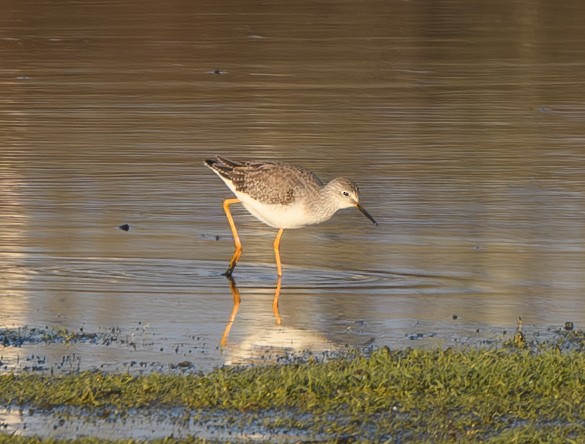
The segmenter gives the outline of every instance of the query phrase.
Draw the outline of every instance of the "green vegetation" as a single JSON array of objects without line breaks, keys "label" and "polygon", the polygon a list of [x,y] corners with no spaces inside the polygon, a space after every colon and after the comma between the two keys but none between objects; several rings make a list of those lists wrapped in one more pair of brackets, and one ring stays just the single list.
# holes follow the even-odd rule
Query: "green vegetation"
[{"label": "green vegetation", "polygon": [[[73,440],[43,439],[31,437],[30,438],[17,436],[8,436],[0,434],[0,444],[105,444],[109,443],[116,444],[134,444],[142,441],[129,440],[111,441],[94,438],[81,438]],[[210,441],[194,438],[183,439],[165,438],[167,439],[153,440],[149,440],[149,444],[200,444],[207,443]]]},{"label": "green vegetation", "polygon": [[[261,421],[264,427],[301,429],[330,439],[359,437],[360,441],[443,442],[585,442],[585,355],[581,351],[584,339],[582,332],[571,332],[563,343],[578,344],[565,352],[560,343],[531,349],[525,345],[485,349],[409,350],[393,351],[383,347],[368,356],[358,355],[330,361],[233,369],[219,369],[207,375],[176,375],[154,374],[143,376],[90,372],[58,377],[29,374],[8,374],[0,376],[0,404],[7,406],[41,409],[70,406],[103,412],[109,409],[120,413],[130,409],[180,407],[194,416],[199,409],[221,411],[242,421]],[[10,442],[59,442],[10,437]],[[92,443],[101,441],[86,439],[73,442]],[[158,442],[176,442],[171,439]]]}]

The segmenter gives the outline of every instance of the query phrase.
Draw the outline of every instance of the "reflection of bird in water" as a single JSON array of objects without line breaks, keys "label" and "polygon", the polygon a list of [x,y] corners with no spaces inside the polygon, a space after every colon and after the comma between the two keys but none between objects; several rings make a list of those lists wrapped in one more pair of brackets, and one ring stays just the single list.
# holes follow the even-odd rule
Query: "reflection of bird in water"
[{"label": "reflection of bird in water", "polygon": [[226,348],[227,354],[225,364],[234,366],[243,365],[282,362],[290,361],[299,358],[303,359],[315,354],[333,353],[340,350],[341,346],[310,330],[279,326],[273,326],[261,330],[256,333],[247,337],[240,343]]},{"label": "reflection of bird in water", "polygon": [[[238,311],[241,300],[241,296],[234,279],[230,276],[228,276],[230,284],[230,289],[233,299],[233,308],[229,319],[223,334],[220,344],[222,348],[226,346],[228,337]],[[278,302],[281,289],[281,278],[278,277],[273,300],[273,311],[277,325],[281,325],[282,323],[278,307]]]},{"label": "reflection of bird in water", "polygon": [[[242,299],[240,296],[240,292],[233,277],[228,276],[230,283],[230,290],[232,293],[232,297],[234,301],[234,306],[231,314],[222,336],[220,345],[223,349],[227,344],[227,340],[237,315],[240,307],[240,303]],[[274,290],[274,297],[272,300],[272,311],[276,320],[276,325],[280,325],[282,322],[278,308],[278,299],[280,295],[280,287],[283,280],[279,277],[276,282],[276,287]]]},{"label": "reflection of bird in water", "polygon": [[213,160],[205,160],[205,164],[217,174],[237,197],[225,200],[223,206],[235,241],[235,251],[224,275],[231,276],[242,252],[242,246],[229,208],[231,204],[241,202],[248,211],[260,221],[279,230],[274,242],[274,249],[278,276],[282,276],[282,269],[279,250],[280,240],[284,229],[298,228],[327,221],[340,209],[356,207],[377,226],[376,220],[359,204],[359,190],[356,184],[346,178],[336,178],[325,185],[313,172],[280,162],[234,161],[218,156]]},{"label": "reflection of bird in water", "polygon": [[318,353],[331,352],[339,349],[339,345],[316,333],[309,330],[287,327],[283,327],[278,307],[278,302],[281,289],[281,277],[278,278],[273,299],[273,311],[277,325],[260,329],[258,333],[248,336],[240,343],[228,346],[228,337],[237,315],[241,300],[239,291],[233,278],[229,276],[230,290],[232,294],[234,305],[220,343],[222,351],[227,349],[228,355],[225,362],[226,365],[242,365],[274,362],[280,359],[291,359],[304,356],[308,353]]}]

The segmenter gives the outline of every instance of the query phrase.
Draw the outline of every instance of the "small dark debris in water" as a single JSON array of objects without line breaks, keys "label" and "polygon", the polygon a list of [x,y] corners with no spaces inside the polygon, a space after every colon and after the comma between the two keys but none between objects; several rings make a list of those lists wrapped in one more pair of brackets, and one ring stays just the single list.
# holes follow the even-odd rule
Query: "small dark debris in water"
[{"label": "small dark debris in water", "polygon": [[572,331],[574,329],[574,325],[573,322],[567,321],[569,322],[565,322],[564,327],[565,330],[568,331]]},{"label": "small dark debris in water", "polygon": [[476,333],[480,333],[480,328],[478,328],[474,331],[476,331]]},{"label": "small dark debris in water", "polygon": [[551,108],[547,106],[543,105],[541,105],[537,107],[537,111],[545,113],[547,113],[551,111]]},{"label": "small dark debris in water", "polygon": [[219,241],[221,239],[220,235],[213,235],[201,234],[200,237],[204,239],[213,239],[217,241]]},{"label": "small dark debris in water", "polygon": [[119,226],[118,227],[118,228],[124,231],[128,232],[130,229],[130,225],[128,224],[123,224]]},{"label": "small dark debris in water", "polygon": [[457,314],[453,314],[452,317],[453,320],[457,320],[458,319],[458,315]]},{"label": "small dark debris in water", "polygon": [[209,74],[220,75],[226,74],[227,72],[218,68],[216,68],[208,72]]},{"label": "small dark debris in water", "polygon": [[181,368],[187,368],[192,367],[193,364],[189,361],[182,361],[178,363],[177,362],[176,367]]}]

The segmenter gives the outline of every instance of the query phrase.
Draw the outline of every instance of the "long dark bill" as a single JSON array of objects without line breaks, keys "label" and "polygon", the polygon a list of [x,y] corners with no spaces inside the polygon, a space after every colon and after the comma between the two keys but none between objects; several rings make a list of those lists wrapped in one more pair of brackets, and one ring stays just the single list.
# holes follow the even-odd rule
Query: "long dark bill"
[{"label": "long dark bill", "polygon": [[359,204],[356,204],[357,209],[361,211],[371,222],[373,222],[374,225],[378,225],[377,221]]}]

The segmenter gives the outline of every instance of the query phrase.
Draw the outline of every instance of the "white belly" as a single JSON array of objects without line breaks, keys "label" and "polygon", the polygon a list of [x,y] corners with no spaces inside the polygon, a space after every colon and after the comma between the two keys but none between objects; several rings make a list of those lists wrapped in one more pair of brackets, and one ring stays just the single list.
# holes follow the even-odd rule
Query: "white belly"
[{"label": "white belly", "polygon": [[293,229],[318,222],[315,218],[305,212],[305,207],[300,203],[295,203],[287,205],[269,204],[262,204],[250,199],[245,196],[240,195],[238,196],[246,209],[255,217],[262,222],[272,227],[276,228]]},{"label": "white belly", "polygon": [[262,222],[274,228],[292,229],[322,222],[330,217],[323,214],[319,214],[307,213],[305,207],[301,202],[293,203],[288,205],[268,204],[262,204],[252,199],[248,196],[237,191],[232,183],[218,174],[218,175],[226,184],[235,195],[241,200],[244,207],[255,217]]}]

